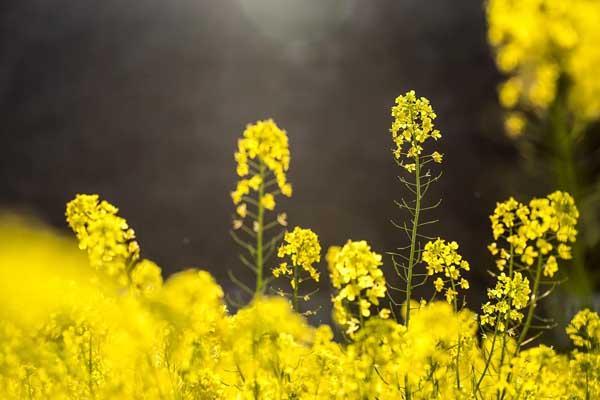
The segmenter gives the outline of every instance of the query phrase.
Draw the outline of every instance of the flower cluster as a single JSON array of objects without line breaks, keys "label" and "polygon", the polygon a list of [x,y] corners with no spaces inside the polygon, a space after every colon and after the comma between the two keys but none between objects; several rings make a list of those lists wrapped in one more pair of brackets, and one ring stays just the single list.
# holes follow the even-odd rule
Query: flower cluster
[{"label": "flower cluster", "polygon": [[[336,342],[330,326],[313,327],[282,298],[259,296],[233,314],[226,310],[223,291],[208,272],[189,269],[172,275],[163,283],[159,266],[147,260],[138,261],[131,272],[130,291],[124,291],[110,279],[99,279],[95,268],[81,268],[89,262],[68,240],[15,223],[0,221],[0,395],[3,399],[91,398],[202,399],[260,398],[327,399],[405,399],[408,392],[412,400],[483,398],[550,398],[564,400],[600,397],[599,315],[588,310],[576,315],[566,331],[580,349],[564,355],[542,346],[520,351],[510,339],[505,341],[508,355],[503,363],[501,348],[489,348],[490,336],[480,342],[475,314],[465,308],[457,312],[447,301],[415,304],[410,327],[387,317],[390,311],[372,312],[387,292],[381,269],[381,258],[363,241],[329,249],[327,256],[333,283],[338,292],[334,300],[336,320],[343,323],[350,339],[347,343]],[[528,303],[529,283],[518,271],[511,278],[501,273],[497,286],[489,291],[490,303],[485,304],[481,324],[509,330],[511,324],[520,319],[520,310]],[[315,265],[319,253],[314,236],[298,227],[289,233],[281,252],[306,273],[303,265]],[[449,265],[460,265],[456,245],[441,240],[432,242],[426,257],[432,271],[443,271]],[[71,210],[74,227],[88,226],[87,220]],[[93,210],[101,203],[97,197],[88,209]],[[102,207],[113,210],[107,202]]]},{"label": "flower cluster", "polygon": [[118,209],[106,201],[99,201],[98,195],[89,195],[81,194],[67,204],[66,215],[68,223],[78,238],[80,249],[87,251],[91,265],[97,269],[101,269],[109,275],[116,277],[123,284],[127,282],[128,275],[133,265],[140,257],[140,248],[135,239],[135,234],[124,219],[117,215]]},{"label": "flower cluster", "polygon": [[488,297],[491,301],[485,303],[482,307],[483,314],[480,319],[482,326],[489,326],[494,327],[500,332],[506,332],[513,333],[510,329],[511,324],[521,322],[524,314],[520,311],[528,305],[531,290],[529,284],[529,280],[519,272],[515,272],[512,278],[503,273],[498,276],[498,280],[496,286],[488,290]]},{"label": "flower cluster", "polygon": [[[272,119],[249,124],[243,133],[243,137],[238,142],[238,149],[234,156],[237,163],[237,174],[242,178],[238,183],[235,191],[231,194],[234,204],[239,205],[250,192],[250,190],[257,191],[261,188],[266,189],[259,200],[267,210],[273,210],[275,206],[274,194],[279,193],[290,198],[292,192],[291,184],[287,182],[286,173],[289,167],[290,159],[290,154],[286,132],[280,129]],[[267,192],[272,184],[277,184],[278,191]],[[241,217],[245,216],[243,205],[237,209]],[[274,179],[272,182],[268,180],[271,174]]]},{"label": "flower cluster", "polygon": [[131,284],[145,296],[151,297],[157,293],[161,287],[163,283],[160,267],[152,261],[144,259],[137,263],[131,273]]},{"label": "flower cluster", "polygon": [[[594,0],[578,0],[567,2],[560,0],[489,0],[487,8],[489,41],[496,51],[496,62],[501,71],[510,76],[500,87],[500,102],[508,109],[523,109],[544,112],[554,100],[559,92],[560,80],[564,78],[568,85],[566,92],[569,106],[581,120],[594,120],[600,115],[600,85],[593,77],[592,72],[600,62],[600,50],[596,44],[600,38],[600,28],[597,23],[600,16],[600,3]],[[522,113],[516,110],[507,119],[507,127],[512,135],[522,134],[525,119]]]},{"label": "flower cluster", "polygon": [[[498,203],[494,212],[490,218],[492,225],[493,236],[496,241],[490,244],[489,249],[493,256],[499,256],[495,264],[502,271],[508,263],[516,264],[513,255],[519,256],[520,264],[525,267],[532,266],[536,260],[545,261],[543,274],[552,278],[558,269],[557,258],[566,260],[571,258],[571,248],[568,243],[574,242],[577,235],[576,225],[579,217],[579,213],[571,195],[562,191],[557,191],[550,194],[545,198],[534,198],[526,205],[519,202],[512,198],[502,203]],[[506,244],[499,246],[498,239],[503,240]]]},{"label": "flower cluster", "polygon": [[[396,99],[396,105],[392,107],[391,114],[394,119],[391,129],[392,137],[396,147],[393,149],[393,153],[398,163],[411,173],[415,171],[422,157],[423,145],[427,139],[432,138],[435,140],[441,138],[441,133],[434,126],[433,121],[436,117],[428,99],[423,97],[417,98],[415,92],[411,90],[404,95],[400,96]],[[435,162],[442,163],[442,155],[436,151],[426,157]]]},{"label": "flower cluster", "polygon": [[600,350],[600,318],[597,313],[588,309],[584,309],[576,314],[566,329],[567,334],[574,344],[576,346],[588,350]]},{"label": "flower cluster", "polygon": [[[469,271],[470,267],[468,262],[457,252],[459,245],[454,241],[448,242],[438,237],[435,241],[431,241],[426,244],[422,254],[422,261],[426,264],[427,275],[431,275],[437,274],[438,276],[434,282],[436,292],[440,292],[445,289],[445,296],[448,303],[452,303],[456,298],[458,288],[465,289],[469,289],[469,283],[465,278],[461,276],[461,270],[465,271]],[[446,283],[450,285],[445,287]]]},{"label": "flower cluster", "polygon": [[[346,333],[352,335],[359,327],[360,320],[371,315],[371,308],[379,305],[380,299],[385,297],[387,288],[385,278],[381,269],[379,268],[382,264],[382,256],[372,251],[366,241],[349,241],[341,248],[328,251],[329,270],[332,286],[339,291],[332,299],[334,310],[334,317],[338,323],[346,328]],[[383,316],[389,315],[389,310],[383,309],[379,312]],[[355,313],[352,308],[356,309]]]},{"label": "flower cluster", "polygon": [[[313,264],[320,261],[321,246],[320,246],[317,235],[312,230],[299,227],[295,227],[292,232],[286,232],[284,239],[284,243],[278,248],[278,257],[283,258],[289,255],[292,266],[290,269],[287,262],[282,262],[278,267],[273,270],[273,274],[276,278],[282,275],[294,276],[294,269],[299,267],[308,273],[311,279],[318,282],[320,275]],[[293,287],[298,284],[297,279],[292,279],[291,283]]]},{"label": "flower cluster", "polygon": [[287,134],[277,126],[273,120],[269,119],[248,125],[238,141],[238,148],[234,155],[237,165],[237,174],[241,178],[231,196],[236,207],[231,234],[236,243],[240,245],[244,251],[240,256],[240,261],[256,275],[255,289],[251,289],[233,275],[230,270],[230,275],[234,281],[246,294],[263,293],[269,280],[265,278],[264,267],[268,259],[276,250],[283,232],[273,232],[273,228],[287,225],[287,214],[283,212],[274,217],[269,217],[267,211],[273,211],[276,206],[276,197],[280,194],[288,197],[292,196],[292,186],[287,180],[286,174],[290,163],[290,153]]}]

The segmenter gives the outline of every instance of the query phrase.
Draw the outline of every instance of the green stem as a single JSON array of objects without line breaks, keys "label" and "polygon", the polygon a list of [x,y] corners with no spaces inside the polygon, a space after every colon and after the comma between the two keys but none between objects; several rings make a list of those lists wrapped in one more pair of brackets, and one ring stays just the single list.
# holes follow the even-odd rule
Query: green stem
[{"label": "green stem", "polygon": [[492,342],[490,349],[489,355],[487,359],[485,364],[484,369],[474,389],[474,394],[476,395],[483,380],[486,375],[489,368],[495,347],[496,340],[497,338],[499,318],[500,316],[498,315],[495,322],[494,336]]},{"label": "green stem", "polygon": [[527,333],[530,328],[533,317],[537,304],[537,300],[542,268],[543,261],[543,257],[541,254],[538,259],[532,293],[531,300],[527,314],[526,320],[521,333],[519,336],[517,343],[516,350],[518,352],[521,345],[526,338]]},{"label": "green stem", "polygon": [[[456,367],[456,379],[457,389],[459,390],[461,389],[460,372],[460,357],[461,341],[460,332],[458,333],[457,344]],[[453,300],[454,313],[456,314],[456,318],[458,318],[458,305],[457,294]],[[456,286],[454,281],[451,277],[450,281],[452,289],[456,294]]]},{"label": "green stem", "polygon": [[[405,315],[405,325],[407,329],[409,327],[412,289],[412,281],[414,264],[416,264],[415,258],[416,252],[417,236],[417,232],[421,202],[421,195],[420,172],[421,168],[418,154],[415,158],[415,172],[416,176],[415,180],[416,188],[416,198],[411,237],[411,243],[410,248],[406,286]],[[405,396],[406,400],[410,400],[412,396],[409,386],[408,379],[408,374],[405,377]]]},{"label": "green stem", "polygon": [[415,170],[416,198],[411,237],[411,241],[408,266],[405,308],[406,306],[405,319],[405,325],[408,329],[410,318],[410,304],[412,292],[412,281],[414,264],[416,264],[415,260],[417,239],[417,233],[421,203],[420,162],[418,154],[415,158]]},{"label": "green stem", "polygon": [[293,294],[292,301],[293,309],[297,312],[299,312],[298,297],[298,284],[299,286],[298,277],[298,268],[295,264],[293,267]]},{"label": "green stem", "polygon": [[[514,247],[511,243],[509,255],[510,257],[509,266],[509,275],[510,279],[513,279],[514,271]],[[502,345],[500,361],[500,370],[504,362],[506,354],[506,331],[504,331],[502,337],[502,341],[503,341]],[[506,388],[504,388],[501,393],[499,391],[497,394],[497,399],[504,399],[506,392]],[[511,381],[511,375],[510,372],[506,380],[509,382]],[[511,227],[510,232],[511,237],[514,231]],[[512,299],[509,303],[509,307],[512,307]]]},{"label": "green stem", "polygon": [[264,292],[263,281],[263,248],[264,214],[264,207],[261,201],[264,195],[265,188],[264,179],[264,175],[265,167],[262,159],[259,159],[259,174],[261,179],[261,183],[259,189],[257,220],[258,227],[256,234],[256,288],[255,295],[259,295]]}]

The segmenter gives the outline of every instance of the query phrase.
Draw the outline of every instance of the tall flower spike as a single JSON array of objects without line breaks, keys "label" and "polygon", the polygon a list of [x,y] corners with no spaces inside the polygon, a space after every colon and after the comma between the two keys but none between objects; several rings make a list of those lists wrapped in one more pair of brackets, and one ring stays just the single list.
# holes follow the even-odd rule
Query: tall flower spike
[{"label": "tall flower spike", "polygon": [[[412,291],[415,284],[413,280],[415,276],[414,268],[421,262],[422,248],[420,239],[424,237],[420,231],[424,225],[429,225],[435,221],[423,221],[422,211],[434,209],[440,202],[424,206],[423,201],[424,196],[431,184],[435,182],[440,178],[441,174],[433,175],[429,169],[424,170],[429,163],[442,163],[443,155],[437,151],[428,150],[426,145],[441,138],[441,133],[433,126],[436,115],[427,98],[417,96],[412,90],[397,98],[391,110],[391,114],[394,119],[390,130],[394,145],[392,152],[397,165],[409,174],[408,178],[402,175],[398,177],[405,186],[412,198],[407,200],[403,198],[395,203],[402,210],[408,212],[409,222],[391,222],[408,236],[410,244],[400,247],[395,252],[390,252],[396,273],[402,284],[390,288],[401,293],[405,297],[400,301],[390,300],[396,305],[402,305],[405,325],[409,327]],[[447,294],[451,300],[454,296],[454,289],[448,289]],[[438,279],[438,288],[442,282]],[[405,396],[410,397],[409,390]]]},{"label": "tall flower spike", "polygon": [[320,274],[313,264],[320,262],[321,247],[318,240],[318,237],[312,230],[299,227],[295,227],[292,232],[286,232],[282,244],[279,248],[278,253],[278,257],[282,259],[289,258],[291,266],[285,261],[281,262],[279,266],[274,268],[272,272],[275,278],[282,276],[289,277],[292,290],[292,304],[295,310],[299,312],[299,298],[308,300],[312,293],[300,294],[299,290],[300,284],[309,279],[319,282]]},{"label": "tall flower spike", "polygon": [[238,148],[234,156],[237,163],[236,171],[240,179],[231,195],[236,211],[233,224],[232,237],[246,252],[240,255],[240,261],[256,275],[256,283],[253,289],[247,286],[230,273],[231,279],[249,295],[260,294],[264,292],[268,277],[264,277],[264,265],[272,255],[283,235],[283,231],[270,236],[270,231],[277,227],[286,226],[287,222],[284,212],[269,219],[268,212],[274,210],[277,204],[276,197],[281,194],[289,198],[292,194],[292,187],[286,176],[290,162],[290,155],[287,133],[278,127],[273,120],[269,119],[248,125],[238,141]]}]

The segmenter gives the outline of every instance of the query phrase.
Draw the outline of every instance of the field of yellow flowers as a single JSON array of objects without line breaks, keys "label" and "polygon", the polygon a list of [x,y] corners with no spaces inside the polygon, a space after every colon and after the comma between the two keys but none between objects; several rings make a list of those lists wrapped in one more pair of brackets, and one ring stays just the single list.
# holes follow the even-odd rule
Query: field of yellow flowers
[{"label": "field of yellow flowers", "polygon": [[[560,353],[537,340],[554,322],[539,313],[540,302],[561,284],[576,250],[580,213],[573,195],[561,189],[535,199],[501,199],[490,213],[490,253],[494,285],[487,290],[487,302],[472,310],[464,306],[471,266],[461,255],[459,244],[451,239],[425,235],[433,221],[426,215],[440,203],[429,198],[429,188],[439,180],[444,158],[438,145],[444,138],[435,125],[436,113],[428,100],[410,91],[398,97],[391,109],[390,147],[405,197],[395,202],[408,218],[393,221],[406,246],[378,253],[366,240],[351,240],[323,250],[317,234],[307,227],[289,226],[286,213],[277,209],[280,196],[292,197],[293,189],[287,177],[291,156],[287,133],[271,119],[249,124],[243,132],[234,155],[239,179],[231,194],[234,211],[231,235],[240,250],[240,268],[248,268],[256,278],[250,287],[231,271],[230,278],[248,298],[234,313],[225,293],[208,272],[191,268],[163,279],[160,266],[143,256],[134,231],[115,206],[95,194],[79,194],[66,205],[66,220],[79,244],[23,218],[4,216],[0,223],[0,399],[538,399],[600,399],[600,315],[589,309],[580,310],[564,328],[572,344],[570,352]],[[499,65],[508,72],[518,72],[501,87],[502,103],[514,109],[520,100],[544,108],[556,95],[547,79],[563,65],[542,64],[535,71],[536,83],[525,89],[525,57],[535,57],[522,42],[507,13],[528,15],[540,1],[493,0],[489,5],[491,42],[499,48]],[[334,326],[309,326],[306,317],[317,312],[307,305],[322,274],[330,278]],[[507,128],[517,136],[525,128],[524,113],[512,110],[507,117]],[[555,27],[565,47],[584,52],[567,33],[573,25]],[[565,13],[558,1],[548,1],[548,15],[558,18]],[[589,118],[598,108],[584,101],[583,118]],[[430,298],[417,298],[413,292],[418,286],[430,291]],[[594,3],[581,0],[579,12],[586,13]],[[584,68],[577,54],[567,67]],[[569,104],[579,109],[580,97],[568,97]],[[382,264],[391,263],[393,274],[384,275]],[[590,83],[577,81],[572,84],[589,87]]]}]

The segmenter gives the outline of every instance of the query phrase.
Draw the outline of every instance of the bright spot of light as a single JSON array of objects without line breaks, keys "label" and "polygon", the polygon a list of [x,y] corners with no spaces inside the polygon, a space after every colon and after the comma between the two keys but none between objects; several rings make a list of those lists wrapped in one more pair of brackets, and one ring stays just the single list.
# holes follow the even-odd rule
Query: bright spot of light
[{"label": "bright spot of light", "polygon": [[355,0],[238,0],[247,17],[261,33],[275,40],[288,44],[296,44],[317,41],[336,29],[351,13]]}]

